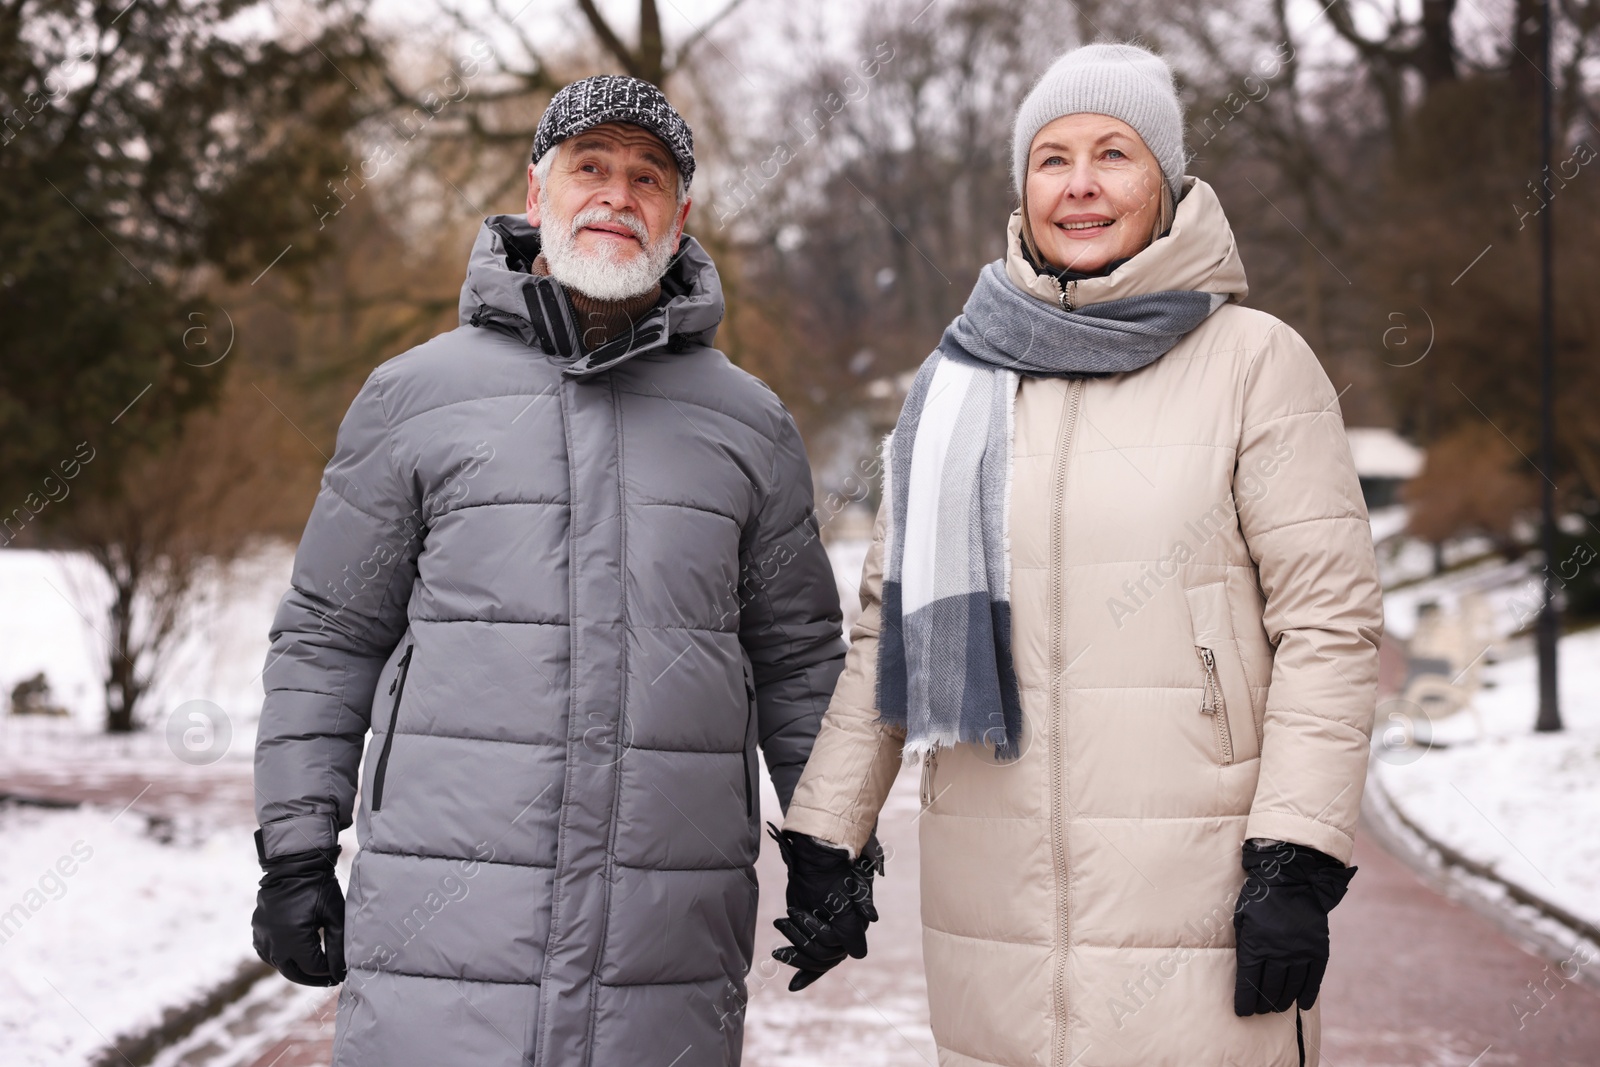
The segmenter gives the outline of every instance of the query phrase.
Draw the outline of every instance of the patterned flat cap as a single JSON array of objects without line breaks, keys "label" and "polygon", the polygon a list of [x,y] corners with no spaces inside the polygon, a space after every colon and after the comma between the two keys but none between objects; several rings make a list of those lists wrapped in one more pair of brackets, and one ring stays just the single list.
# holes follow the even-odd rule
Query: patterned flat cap
[{"label": "patterned flat cap", "polygon": [[597,75],[568,84],[555,94],[539,122],[532,150],[532,159],[535,163],[550,149],[564,140],[607,122],[625,122],[642,127],[660,139],[673,155],[687,191],[695,169],[692,130],[655,85],[642,80],[622,75]]}]

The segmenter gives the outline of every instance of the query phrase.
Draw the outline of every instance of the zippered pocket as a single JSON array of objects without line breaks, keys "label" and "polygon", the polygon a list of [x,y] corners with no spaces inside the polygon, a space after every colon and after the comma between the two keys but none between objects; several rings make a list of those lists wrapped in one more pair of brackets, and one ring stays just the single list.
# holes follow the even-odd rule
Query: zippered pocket
[{"label": "zippered pocket", "polygon": [[1190,612],[1193,631],[1193,641],[1203,674],[1203,694],[1200,711],[1213,718],[1218,759],[1223,765],[1250,760],[1259,755],[1259,742],[1251,689],[1232,621],[1225,583],[1219,580],[1187,588],[1184,592]]},{"label": "zippered pocket", "polygon": [[936,767],[938,754],[936,750],[930,750],[923,757],[921,772],[920,789],[921,805],[924,809],[930,806],[935,800],[934,785],[934,774]]},{"label": "zippered pocket", "polygon": [[750,738],[752,725],[757,718],[758,700],[751,669],[747,661],[744,667],[744,675],[747,703],[747,720],[744,734],[745,746],[741,751],[747,818],[753,819],[755,815],[754,785],[751,768]]},{"label": "zippered pocket", "polygon": [[1217,675],[1215,653],[1210,647],[1196,646],[1200,656],[1205,679],[1200,713],[1211,716],[1216,737],[1219,760],[1225,765],[1233,763],[1233,742],[1227,716],[1227,707]]},{"label": "zippered pocket", "polygon": [[396,675],[388,691],[394,696],[388,727],[375,769],[371,810],[375,812],[380,811],[387,768],[397,725],[398,715],[405,683],[415,646],[408,647],[399,664]]}]

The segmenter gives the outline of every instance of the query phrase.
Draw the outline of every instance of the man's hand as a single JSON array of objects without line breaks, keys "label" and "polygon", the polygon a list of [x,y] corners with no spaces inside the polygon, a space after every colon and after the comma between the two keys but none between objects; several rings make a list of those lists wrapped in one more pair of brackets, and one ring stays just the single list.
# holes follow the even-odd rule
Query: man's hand
[{"label": "man's hand", "polygon": [[[344,953],[344,901],[334,870],[339,850],[337,846],[329,849],[315,849],[261,861],[265,874],[261,880],[257,906],[252,918],[253,945],[258,956],[292,982],[310,986],[331,986],[341,983],[347,974]],[[257,831],[258,857],[261,852],[261,834]]]},{"label": "man's hand", "polygon": [[1317,998],[1329,957],[1328,914],[1343,896],[1356,870],[1317,850],[1281,842],[1264,849],[1247,842],[1241,862],[1248,873],[1234,913],[1237,953],[1235,1011],[1238,1016],[1285,1011],[1296,1002],[1302,1010],[1309,1009]]},{"label": "man's hand", "polygon": [[768,831],[777,843],[788,870],[787,917],[775,920],[775,926],[792,944],[774,949],[773,958],[798,969],[789,985],[790,991],[800,991],[847,957],[860,958],[867,954],[866,927],[879,918],[872,901],[872,875],[883,872],[883,853],[875,838],[869,840],[860,857],[852,860],[845,850],[829,847],[809,836],[791,831],[779,831],[769,822]]}]

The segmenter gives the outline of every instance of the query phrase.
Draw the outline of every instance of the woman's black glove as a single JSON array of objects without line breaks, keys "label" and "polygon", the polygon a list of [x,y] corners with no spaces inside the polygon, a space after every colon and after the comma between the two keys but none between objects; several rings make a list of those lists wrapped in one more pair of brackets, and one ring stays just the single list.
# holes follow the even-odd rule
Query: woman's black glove
[{"label": "woman's black glove", "polygon": [[1303,1011],[1315,1003],[1329,958],[1328,914],[1343,896],[1357,868],[1347,867],[1328,855],[1303,846],[1284,844],[1261,846],[1246,843],[1242,863],[1248,874],[1234,913],[1237,953],[1235,1011],[1238,1016],[1285,1011],[1296,1002]]},{"label": "woman's black glove", "polygon": [[258,855],[265,873],[260,882],[257,906],[252,918],[253,946],[259,957],[292,982],[310,986],[332,986],[344,981],[346,974],[343,933],[345,904],[334,870],[339,847],[304,851],[268,860],[261,856],[261,836],[257,830]]},{"label": "woman's black glove", "polygon": [[883,873],[883,853],[874,836],[853,861],[846,850],[828,847],[810,836],[791,831],[779,831],[769,822],[768,831],[777,843],[789,873],[786,893],[787,917],[775,920],[775,926],[792,944],[775,949],[771,955],[781,963],[798,968],[789,985],[790,991],[802,990],[848,956],[859,959],[867,955],[866,927],[879,918],[872,901],[873,873]]}]

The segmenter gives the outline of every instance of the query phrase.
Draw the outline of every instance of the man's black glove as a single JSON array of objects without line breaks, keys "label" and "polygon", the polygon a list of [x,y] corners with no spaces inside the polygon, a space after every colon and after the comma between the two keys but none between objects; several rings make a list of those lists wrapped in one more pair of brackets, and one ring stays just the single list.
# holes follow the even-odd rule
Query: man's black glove
[{"label": "man's black glove", "polygon": [[1344,895],[1356,868],[1346,867],[1326,854],[1303,846],[1286,844],[1259,846],[1246,843],[1242,863],[1248,874],[1234,913],[1237,953],[1235,1011],[1238,1016],[1285,1011],[1296,1002],[1303,1011],[1315,1003],[1329,958],[1328,914]]},{"label": "man's black glove", "polygon": [[803,989],[847,957],[862,959],[867,953],[866,927],[879,918],[872,901],[872,875],[884,872],[883,851],[874,837],[868,841],[860,856],[852,860],[846,850],[829,847],[809,836],[791,831],[779,831],[769,822],[768,831],[777,843],[789,873],[786,892],[787,916],[774,921],[776,927],[792,944],[775,949],[771,955],[781,963],[798,968],[789,985],[790,992]]},{"label": "man's black glove", "polygon": [[[292,982],[310,986],[331,986],[341,983],[347,974],[344,953],[344,901],[335,873],[338,845],[328,849],[314,849],[271,859],[260,858],[265,873],[260,882],[257,906],[252,918],[253,946],[259,957]],[[262,850],[261,835],[257,830],[258,858]]]}]

